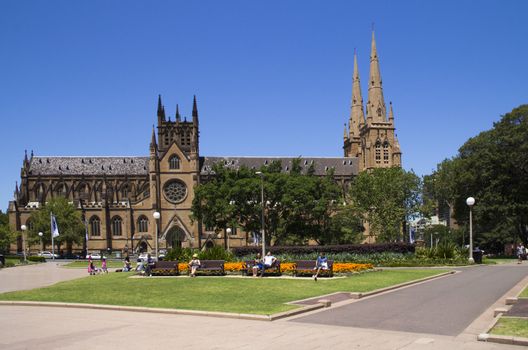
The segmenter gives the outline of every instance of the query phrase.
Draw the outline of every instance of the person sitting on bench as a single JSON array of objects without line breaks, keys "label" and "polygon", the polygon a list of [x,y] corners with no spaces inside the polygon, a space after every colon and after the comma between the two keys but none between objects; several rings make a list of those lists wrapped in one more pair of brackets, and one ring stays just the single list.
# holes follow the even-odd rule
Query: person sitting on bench
[{"label": "person sitting on bench", "polygon": [[189,262],[189,266],[191,270],[190,275],[190,277],[195,277],[196,275],[196,271],[201,264],[200,260],[198,258],[198,254],[194,254],[191,261]]},{"label": "person sitting on bench", "polygon": [[328,269],[328,260],[323,252],[322,251],[319,255],[319,256],[316,261],[316,265],[314,269],[316,272],[313,276],[314,280],[317,281],[318,275],[321,269],[326,270]]},{"label": "person sitting on bench", "polygon": [[265,269],[273,266],[277,259],[272,255],[270,251],[268,251],[268,252],[264,258],[263,260],[263,264],[262,268],[261,277],[264,276]]},{"label": "person sitting on bench", "polygon": [[254,261],[254,264],[252,268],[253,272],[253,277],[256,277],[258,273],[259,268],[260,269],[262,270],[263,266],[261,255],[260,253],[257,253],[256,257]]}]

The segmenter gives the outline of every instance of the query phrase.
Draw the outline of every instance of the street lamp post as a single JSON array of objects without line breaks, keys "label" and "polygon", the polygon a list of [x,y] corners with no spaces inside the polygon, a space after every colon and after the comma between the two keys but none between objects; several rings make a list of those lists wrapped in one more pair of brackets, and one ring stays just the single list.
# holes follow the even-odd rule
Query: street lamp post
[{"label": "street lamp post", "polygon": [[160,217],[160,213],[156,211],[156,212],[153,213],[153,216],[155,220],[155,253],[156,261],[158,261],[158,221]]},{"label": "street lamp post", "polygon": [[232,229],[228,227],[226,230],[227,247],[227,250],[230,251],[230,248],[229,239],[232,232]]},{"label": "street lamp post", "polygon": [[468,197],[466,200],[466,204],[468,205],[469,209],[469,263],[472,264],[474,263],[473,252],[473,243],[472,222],[472,208],[475,203],[475,199],[472,197]]},{"label": "street lamp post", "polygon": [[42,252],[43,250],[43,241],[42,243],[43,232],[39,232],[38,234],[40,238],[41,250]]},{"label": "street lamp post", "polygon": [[21,225],[22,235],[23,247],[23,254],[24,262],[27,262],[26,247],[27,242],[26,241],[26,234],[27,226],[25,225]]},{"label": "street lamp post", "polygon": [[261,180],[261,201],[262,207],[261,220],[261,224],[262,254],[262,258],[264,258],[266,254],[265,249],[265,211],[264,204],[265,206],[264,199],[264,175],[261,171],[255,173],[259,176],[260,176]]}]

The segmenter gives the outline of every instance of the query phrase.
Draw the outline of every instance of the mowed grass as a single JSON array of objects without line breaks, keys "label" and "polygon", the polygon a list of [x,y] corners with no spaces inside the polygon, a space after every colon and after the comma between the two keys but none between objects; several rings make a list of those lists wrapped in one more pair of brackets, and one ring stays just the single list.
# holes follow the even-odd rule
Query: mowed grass
[{"label": "mowed grass", "polygon": [[525,287],[523,291],[520,293],[519,297],[526,298],[528,298],[528,286],[526,287]]},{"label": "mowed grass", "polygon": [[[75,261],[64,265],[63,267],[70,268],[88,268],[88,262],[86,261]],[[111,260],[107,260],[107,268],[123,268],[123,264],[124,265],[123,261]],[[101,260],[93,260],[95,267],[101,268]]]},{"label": "mowed grass", "polygon": [[492,328],[491,334],[508,336],[512,336],[528,338],[528,319],[524,318],[506,317],[501,317],[497,324]]},{"label": "mowed grass", "polygon": [[400,283],[435,275],[446,270],[393,270],[365,273],[325,281],[322,277],[317,283],[310,278],[296,279],[209,277],[190,278],[186,277],[166,278],[145,277],[139,278],[129,278],[133,273],[113,273],[93,276],[60,283],[45,288],[0,294],[0,300],[38,301],[84,303],[182,309],[238,313],[271,314],[296,308],[297,306],[284,304],[291,301],[328,294],[336,291],[366,292]]}]

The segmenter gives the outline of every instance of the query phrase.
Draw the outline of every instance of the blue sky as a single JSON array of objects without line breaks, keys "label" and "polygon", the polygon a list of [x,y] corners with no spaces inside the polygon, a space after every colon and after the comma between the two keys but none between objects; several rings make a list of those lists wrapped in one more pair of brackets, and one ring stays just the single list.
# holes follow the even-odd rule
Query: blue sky
[{"label": "blue sky", "polygon": [[358,60],[365,102],[369,63],[371,28],[374,21],[386,102],[393,101],[397,131],[403,153],[404,167],[421,175],[430,173],[437,163],[456,154],[458,148],[470,137],[491,127],[503,114],[528,101],[528,55],[526,18],[528,1],[287,1],[37,1],[3,0],[0,4],[0,146],[2,158],[0,177],[0,209],[5,210],[18,180],[25,149],[39,155],[147,155],[152,125],[156,122],[157,95],[162,94],[167,113],[173,117],[177,102],[184,116],[190,116],[193,95],[197,94],[201,132],[200,151],[202,155],[293,156],[342,156],[343,124],[348,120],[354,48],[358,50]]}]

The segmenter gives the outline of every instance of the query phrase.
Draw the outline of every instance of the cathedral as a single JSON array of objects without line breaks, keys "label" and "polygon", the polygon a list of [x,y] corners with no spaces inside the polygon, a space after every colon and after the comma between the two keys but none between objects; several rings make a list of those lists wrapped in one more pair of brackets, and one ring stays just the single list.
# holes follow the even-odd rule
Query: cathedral
[{"label": "cathedral", "polygon": [[[182,118],[177,105],[173,121],[166,115],[165,108],[159,95],[157,109],[157,129],[153,127],[148,156],[128,157],[96,157],[42,156],[26,153],[22,164],[20,184],[16,185],[14,199],[9,203],[8,212],[10,224],[15,231],[21,232],[21,225],[32,229],[31,214],[42,206],[50,198],[61,196],[69,199],[82,214],[86,224],[87,239],[83,246],[73,249],[90,251],[113,250],[149,251],[154,250],[156,231],[160,248],[179,246],[200,248],[206,244],[223,244],[224,240],[217,235],[214,227],[205,227],[199,222],[192,222],[190,218],[194,187],[213,177],[212,166],[219,161],[233,170],[243,166],[256,170],[277,160],[281,161],[283,172],[289,172],[292,162],[299,157],[246,157],[242,156],[210,157],[201,155],[199,147],[199,116],[196,96],[193,101],[192,114],[189,119]],[[395,132],[393,108],[391,103],[387,114],[375,38],[372,32],[367,104],[363,104],[356,52],[354,55],[354,68],[350,116],[344,132],[343,157],[336,158],[320,157],[301,157],[301,165],[307,169],[313,164],[316,176],[323,176],[333,167],[335,180],[344,185],[360,172],[375,168],[401,166],[401,151]],[[256,243],[252,234],[233,229],[228,235],[232,246],[242,246]],[[25,243],[21,233],[12,249],[21,252]],[[30,246],[31,251],[41,250],[39,246]],[[152,216],[156,211],[160,214],[158,221]]]}]

